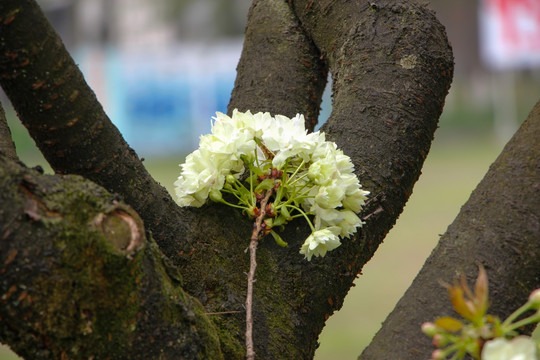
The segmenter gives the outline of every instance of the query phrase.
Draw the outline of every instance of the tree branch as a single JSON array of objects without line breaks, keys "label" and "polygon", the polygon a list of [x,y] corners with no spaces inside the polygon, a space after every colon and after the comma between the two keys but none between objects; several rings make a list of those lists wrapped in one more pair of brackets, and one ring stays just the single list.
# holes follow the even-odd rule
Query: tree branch
[{"label": "tree branch", "polygon": [[291,8],[285,0],[271,1],[263,1],[255,0],[249,12],[242,55],[237,68],[237,76],[228,109],[229,115],[236,107],[241,111],[269,112],[292,117],[299,113],[305,115],[307,128],[313,129],[317,123],[322,96],[327,80],[327,67],[321,54],[299,23]]},{"label": "tree branch", "polygon": [[410,287],[387,318],[371,343],[359,358],[364,360],[389,358],[410,359],[428,358],[433,350],[430,339],[420,332],[421,323],[446,315],[454,316],[450,301],[438,280],[451,282],[457,271],[466,274],[470,283],[476,278],[479,263],[485,267],[489,279],[490,305],[488,312],[504,319],[526,301],[531,291],[540,287],[539,265],[540,261],[540,207],[539,176],[540,172],[538,139],[540,135],[540,102],[538,102],[525,122],[506,146],[441,239]]},{"label": "tree branch", "polygon": [[117,201],[102,188],[77,176],[57,176],[43,175],[0,156],[0,192],[3,196],[0,211],[0,302],[0,341],[7,344],[22,357],[30,359],[92,358],[169,359],[222,359],[217,333],[198,302],[184,293],[181,287],[182,280],[176,268],[169,263],[153,242],[146,242],[144,228],[138,215],[129,207]]},{"label": "tree branch", "polygon": [[15,145],[12,139],[10,130],[7,123],[4,110],[0,102],[0,157],[2,154],[10,160],[16,161],[19,160],[16,152]]},{"label": "tree branch", "polygon": [[10,99],[20,118],[41,151],[54,170],[61,174],[79,174],[103,186],[109,191],[117,193],[141,215],[147,227],[152,231],[157,242],[166,253],[171,256],[186,248],[186,227],[181,220],[185,215],[191,221],[188,214],[183,214],[173,201],[167,191],[150,176],[135,153],[126,143],[117,129],[111,122],[57,35],[34,0],[7,0],[0,3],[0,83]]},{"label": "tree branch", "polygon": [[270,198],[273,193],[273,189],[268,189],[260,203],[260,213],[257,217],[254,224],[249,246],[250,258],[250,266],[248,276],[248,283],[246,301],[246,359],[251,360],[255,359],[254,345],[252,336],[253,326],[252,308],[253,304],[252,297],[253,299],[253,287],[255,280],[255,273],[257,264],[256,259],[256,252],[259,239],[261,235],[263,220],[265,220],[267,204]]}]

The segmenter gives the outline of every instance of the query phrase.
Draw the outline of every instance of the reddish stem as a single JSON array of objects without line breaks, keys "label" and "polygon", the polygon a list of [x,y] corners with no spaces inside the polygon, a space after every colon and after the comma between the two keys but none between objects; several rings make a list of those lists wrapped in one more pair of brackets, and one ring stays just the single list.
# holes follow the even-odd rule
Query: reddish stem
[{"label": "reddish stem", "polygon": [[249,247],[250,255],[250,269],[248,275],[248,283],[246,301],[246,360],[253,360],[255,357],[253,342],[253,325],[252,308],[253,288],[256,266],[257,266],[256,259],[256,251],[259,237],[262,231],[262,224],[266,214],[266,206],[274,189],[270,189],[265,192],[264,198],[260,201],[260,212],[255,221]]}]

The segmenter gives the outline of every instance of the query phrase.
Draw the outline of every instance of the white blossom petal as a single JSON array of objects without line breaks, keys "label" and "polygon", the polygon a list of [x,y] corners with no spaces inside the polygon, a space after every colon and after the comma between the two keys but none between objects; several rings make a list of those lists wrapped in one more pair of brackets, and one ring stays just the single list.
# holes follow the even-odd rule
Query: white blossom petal
[{"label": "white blossom petal", "polygon": [[486,342],[483,348],[481,356],[481,360],[538,360],[537,344],[529,337],[525,336],[519,336],[511,340],[507,340],[503,338],[497,338]]}]

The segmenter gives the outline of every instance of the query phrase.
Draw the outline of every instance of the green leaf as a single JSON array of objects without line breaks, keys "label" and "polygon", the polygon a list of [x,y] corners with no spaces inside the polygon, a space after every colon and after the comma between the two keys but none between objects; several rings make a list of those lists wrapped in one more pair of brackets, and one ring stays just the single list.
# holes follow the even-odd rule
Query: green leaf
[{"label": "green leaf", "polygon": [[281,214],[283,214],[284,218],[287,219],[291,218],[291,216],[288,210],[286,205],[285,205],[281,207],[280,208]]},{"label": "green leaf", "polygon": [[444,316],[446,317],[441,317],[436,319],[435,321],[435,325],[447,331],[452,332],[456,332],[462,329],[463,325],[463,323],[457,319],[453,318],[454,317]]},{"label": "green leaf", "polygon": [[268,190],[274,187],[274,180],[272,179],[266,179],[259,183],[255,189],[256,192],[260,192],[262,190]]},{"label": "green leaf", "polygon": [[288,245],[277,233],[272,230],[271,233],[274,239],[278,245],[282,247],[286,247]]},{"label": "green leaf", "polygon": [[279,216],[273,219],[273,225],[274,227],[283,225],[287,223],[288,221],[284,216],[280,214]]}]

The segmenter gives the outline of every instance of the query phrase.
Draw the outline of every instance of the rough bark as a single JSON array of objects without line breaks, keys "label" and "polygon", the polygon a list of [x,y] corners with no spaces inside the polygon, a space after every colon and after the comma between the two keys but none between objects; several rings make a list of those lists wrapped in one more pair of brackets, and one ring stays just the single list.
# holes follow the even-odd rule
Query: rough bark
[{"label": "rough bark", "polygon": [[[314,126],[327,69],[333,75],[334,111],[324,130],[353,159],[357,174],[367,190],[371,191],[370,200],[362,216],[367,223],[360,232],[326,257],[308,262],[297,253],[308,232],[302,222],[291,222],[282,235],[290,245],[285,250],[271,241],[262,241],[257,252],[257,281],[254,286],[254,336],[256,359],[311,359],[317,346],[317,338],[326,320],[341,304],[353,281],[394,223],[411,192],[429,148],[452,76],[452,55],[442,26],[425,7],[403,1],[365,1],[321,2],[260,0],[252,6],[237,80],[229,109],[262,110],[289,115],[305,111],[310,125]],[[182,277],[182,289],[200,301],[216,329],[224,359],[244,358],[244,304],[249,257],[244,251],[248,246],[252,224],[240,213],[220,205],[209,205],[199,209],[179,209],[164,190],[150,177],[133,151],[128,147],[102,110],[75,65],[33,1],[5,0],[0,3],[0,82],[17,110],[19,116],[56,172],[79,174],[118,194],[138,212],[164,254],[177,266]],[[183,339],[182,307],[178,311],[165,312],[168,318],[180,318],[178,327],[170,335]],[[86,336],[81,330],[72,329],[73,342],[84,341]],[[47,340],[66,351],[65,344],[52,337]],[[163,350],[164,343],[156,343],[151,351]],[[101,338],[107,338],[106,333],[99,330]],[[25,243],[33,252],[31,243]]]},{"label": "rough bark", "polygon": [[15,147],[14,143],[11,137],[11,133],[7,123],[4,110],[0,102],[0,155],[4,155],[6,157],[11,160],[18,160],[18,158]]},{"label": "rough bark", "polygon": [[[419,331],[422,323],[446,315],[455,316],[445,289],[440,284],[438,280],[451,282],[458,272],[466,274],[471,284],[477,275],[479,263],[485,267],[489,280],[490,303],[489,312],[503,319],[524,303],[532,290],[540,287],[540,148],[537,143],[540,136],[540,102],[538,102],[525,122],[506,146],[441,239],[410,287],[385,321],[376,336],[358,359],[374,359],[397,358],[402,360],[428,358],[433,350],[430,339]],[[529,328],[523,329],[524,333],[531,332]]]},{"label": "rough bark", "polygon": [[298,21],[292,9],[286,1],[257,1],[250,8],[241,58],[237,68],[238,73],[228,109],[230,114],[236,107],[241,111],[266,111],[291,117],[299,113],[305,115],[307,127],[312,131],[317,122],[322,96],[327,80],[327,66],[322,55]]},{"label": "rough bark", "polygon": [[121,358],[140,359],[222,359],[217,334],[199,302],[188,295],[181,289],[182,279],[177,270],[161,253],[153,242],[147,242],[144,227],[140,218],[130,207],[118,201],[104,189],[78,176],[61,176],[43,175],[0,156],[0,190],[2,202],[0,209],[0,275],[0,338],[22,357],[30,359],[117,359]]}]

